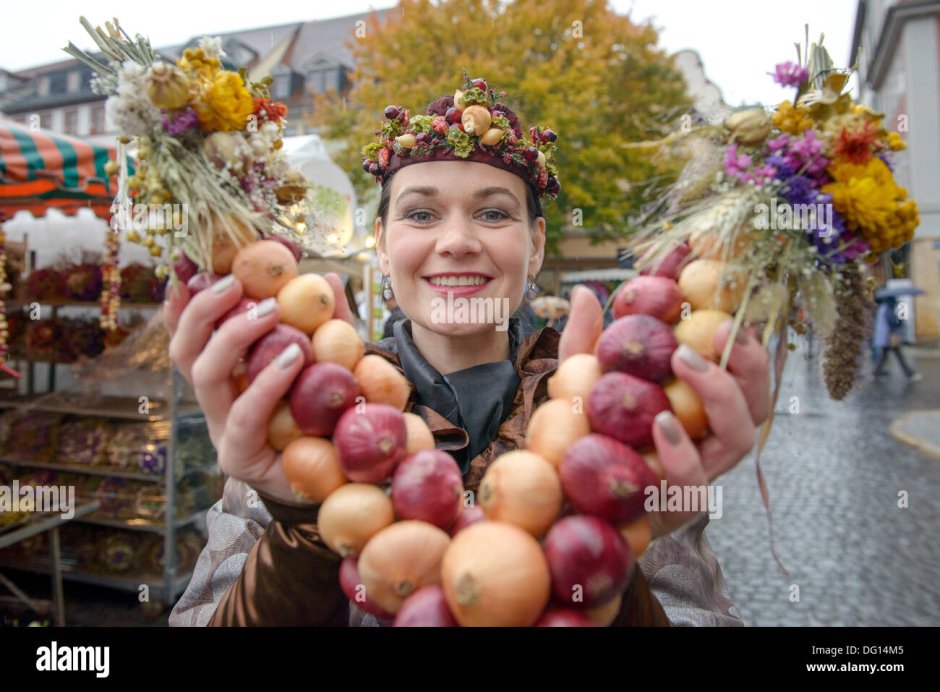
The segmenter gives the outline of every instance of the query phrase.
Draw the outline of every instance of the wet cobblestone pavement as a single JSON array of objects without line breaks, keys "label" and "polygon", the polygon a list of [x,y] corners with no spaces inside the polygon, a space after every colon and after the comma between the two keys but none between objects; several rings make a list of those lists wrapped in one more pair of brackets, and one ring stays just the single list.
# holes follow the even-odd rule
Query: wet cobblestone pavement
[{"label": "wet cobblestone pavement", "polygon": [[[717,482],[723,485],[723,517],[710,523],[708,534],[740,614],[750,626],[883,626],[940,625],[940,461],[892,438],[888,430],[893,421],[912,409],[940,409],[940,358],[907,354],[924,379],[909,384],[894,362],[888,378],[872,378],[869,365],[855,391],[842,402],[829,401],[822,378],[819,357],[808,359],[802,349],[790,354],[777,407],[777,418],[761,463],[768,485],[773,516],[774,546],[789,575],[784,575],[772,557],[767,518],[758,492],[753,455]],[[908,507],[899,508],[899,493],[906,492]]]}]

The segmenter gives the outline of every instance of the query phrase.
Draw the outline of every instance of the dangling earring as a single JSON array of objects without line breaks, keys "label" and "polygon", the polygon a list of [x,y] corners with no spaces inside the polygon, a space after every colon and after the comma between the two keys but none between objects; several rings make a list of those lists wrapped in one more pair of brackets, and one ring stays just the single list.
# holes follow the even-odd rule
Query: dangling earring
[{"label": "dangling earring", "polygon": [[533,281],[529,280],[527,289],[526,296],[529,300],[533,300],[538,297],[539,289],[538,285]]},{"label": "dangling earring", "polygon": [[382,281],[382,289],[383,297],[386,301],[392,299],[394,295],[390,279],[387,275],[384,275]]}]

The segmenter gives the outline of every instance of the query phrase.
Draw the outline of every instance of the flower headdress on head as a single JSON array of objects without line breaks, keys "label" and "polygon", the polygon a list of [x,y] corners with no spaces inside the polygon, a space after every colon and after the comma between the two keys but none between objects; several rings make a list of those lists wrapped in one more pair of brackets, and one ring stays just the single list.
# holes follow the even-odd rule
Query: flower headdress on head
[{"label": "flower headdress on head", "polygon": [[555,198],[561,190],[554,158],[557,135],[555,130],[533,126],[525,133],[515,113],[500,101],[506,94],[489,88],[484,78],[471,79],[464,70],[464,85],[454,95],[441,97],[430,104],[425,115],[410,115],[409,111],[396,104],[385,108],[386,120],[376,132],[380,139],[363,147],[363,168],[382,184],[400,168],[413,163],[444,160],[463,160],[486,163],[518,175],[530,185],[538,201],[541,197]]}]

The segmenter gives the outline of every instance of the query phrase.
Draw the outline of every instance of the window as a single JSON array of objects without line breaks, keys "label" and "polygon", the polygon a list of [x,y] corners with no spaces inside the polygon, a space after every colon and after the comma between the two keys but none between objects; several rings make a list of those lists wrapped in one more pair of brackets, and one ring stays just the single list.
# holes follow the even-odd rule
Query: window
[{"label": "window", "polygon": [[67,89],[69,93],[80,91],[81,89],[81,72],[78,70],[71,70],[67,76]]},{"label": "window", "polygon": [[57,95],[66,93],[68,86],[68,74],[64,72],[60,72],[49,75],[49,95]]},{"label": "window", "polygon": [[73,108],[64,111],[64,134],[78,134],[78,110]]},{"label": "window", "polygon": [[50,92],[50,78],[47,76],[43,76],[39,78],[38,87],[38,96],[48,96]]},{"label": "window", "polygon": [[274,99],[288,99],[291,95],[291,73],[287,72],[275,76],[273,86],[272,95]]},{"label": "window", "polygon": [[91,116],[91,134],[99,134],[107,132],[106,111],[104,104],[99,105],[92,105]]},{"label": "window", "polygon": [[328,67],[314,70],[308,73],[307,80],[311,91],[318,93],[322,93],[330,89],[338,91],[340,87],[339,80],[339,68],[335,67]]}]

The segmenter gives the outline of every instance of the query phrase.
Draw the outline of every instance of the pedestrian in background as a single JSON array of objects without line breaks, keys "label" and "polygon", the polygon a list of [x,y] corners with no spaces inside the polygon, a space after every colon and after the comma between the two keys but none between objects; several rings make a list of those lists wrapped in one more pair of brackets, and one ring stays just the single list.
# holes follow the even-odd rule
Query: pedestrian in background
[{"label": "pedestrian in background", "polygon": [[874,367],[873,375],[879,377],[886,374],[883,369],[889,354],[894,353],[903,371],[910,381],[918,381],[923,377],[909,366],[904,357],[902,351],[904,321],[898,315],[896,298],[890,297],[879,304],[876,314],[873,346],[879,351],[878,359]]}]

